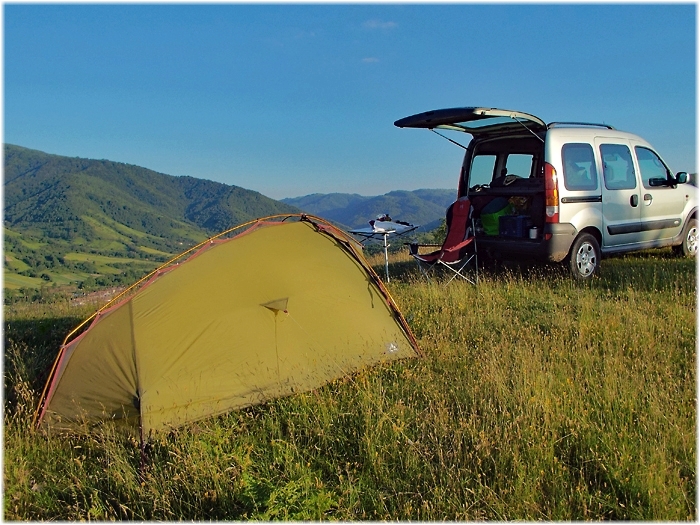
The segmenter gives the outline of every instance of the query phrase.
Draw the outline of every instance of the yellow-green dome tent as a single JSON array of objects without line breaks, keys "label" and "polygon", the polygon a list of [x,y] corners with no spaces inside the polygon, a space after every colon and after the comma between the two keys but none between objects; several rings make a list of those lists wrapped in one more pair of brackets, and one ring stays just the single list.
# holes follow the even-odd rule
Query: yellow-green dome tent
[{"label": "yellow-green dome tent", "polygon": [[[143,433],[175,427],[199,419],[316,387],[372,364],[417,355],[415,339],[391,297],[350,236],[318,218],[302,215],[267,217],[227,231],[170,261],[96,313],[87,329],[62,345],[37,412],[39,425],[64,428],[81,421],[118,420],[139,427]],[[226,239],[233,232],[242,232]]]}]

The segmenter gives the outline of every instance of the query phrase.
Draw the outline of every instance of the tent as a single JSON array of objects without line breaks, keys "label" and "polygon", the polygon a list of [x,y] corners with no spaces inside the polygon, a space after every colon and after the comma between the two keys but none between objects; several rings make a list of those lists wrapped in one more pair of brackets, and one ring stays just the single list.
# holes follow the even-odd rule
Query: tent
[{"label": "tent", "polygon": [[36,415],[38,427],[69,428],[78,422],[114,420],[139,428],[144,435],[297,392],[308,391],[367,366],[417,355],[419,350],[407,324],[384,285],[365,260],[355,240],[320,218],[304,215],[266,217],[226,231],[170,261],[106,305],[65,339],[47,383]]}]

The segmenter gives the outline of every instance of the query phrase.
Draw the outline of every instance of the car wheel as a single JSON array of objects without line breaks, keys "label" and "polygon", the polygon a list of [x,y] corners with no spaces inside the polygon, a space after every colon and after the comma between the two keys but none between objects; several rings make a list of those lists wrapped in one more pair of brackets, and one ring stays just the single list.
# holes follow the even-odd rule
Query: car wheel
[{"label": "car wheel", "polygon": [[569,268],[573,277],[579,280],[591,279],[598,270],[600,264],[601,254],[598,242],[594,236],[590,234],[585,233],[576,238],[572,246],[569,257]]},{"label": "car wheel", "polygon": [[695,257],[698,252],[698,228],[696,219],[690,219],[687,223],[682,233],[683,242],[679,245],[674,247],[674,251],[679,255],[687,257]]}]

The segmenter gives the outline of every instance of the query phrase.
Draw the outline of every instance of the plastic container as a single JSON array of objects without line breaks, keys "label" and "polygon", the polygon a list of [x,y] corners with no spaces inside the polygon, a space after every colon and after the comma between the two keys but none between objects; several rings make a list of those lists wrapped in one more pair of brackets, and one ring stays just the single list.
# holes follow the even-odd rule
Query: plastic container
[{"label": "plastic container", "polygon": [[530,217],[522,215],[516,216],[499,216],[499,235],[505,237],[523,238],[528,236],[528,231],[530,224]]}]

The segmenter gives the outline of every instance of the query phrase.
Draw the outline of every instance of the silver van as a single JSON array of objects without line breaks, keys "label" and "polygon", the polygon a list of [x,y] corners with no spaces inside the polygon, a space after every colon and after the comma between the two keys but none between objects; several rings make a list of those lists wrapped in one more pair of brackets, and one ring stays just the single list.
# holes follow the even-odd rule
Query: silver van
[{"label": "silver van", "polygon": [[[688,173],[681,172],[674,175],[651,145],[638,136],[617,130],[608,125],[573,122],[555,122],[548,124],[530,114],[502,109],[466,107],[434,110],[407,117],[394,122],[397,127],[430,129],[466,150],[458,184],[458,197],[468,196],[473,206],[479,253],[495,259],[537,259],[567,263],[573,276],[579,279],[590,279],[599,268],[601,257],[607,254],[669,246],[682,255],[692,257],[698,253],[696,187],[688,183]],[[470,134],[472,138],[467,147],[435,130],[450,130]]]}]

